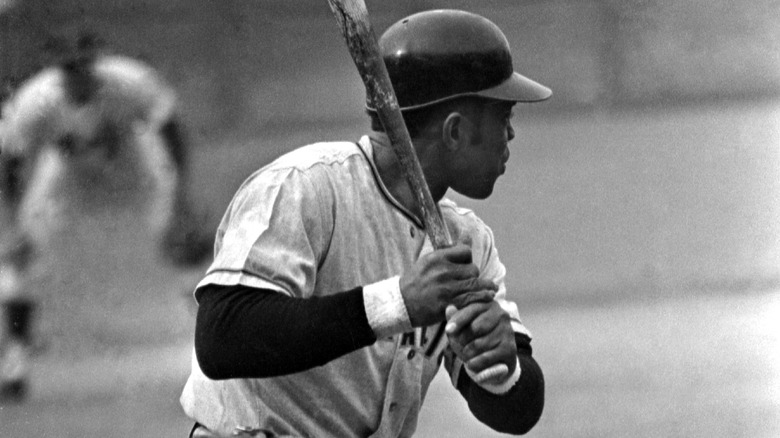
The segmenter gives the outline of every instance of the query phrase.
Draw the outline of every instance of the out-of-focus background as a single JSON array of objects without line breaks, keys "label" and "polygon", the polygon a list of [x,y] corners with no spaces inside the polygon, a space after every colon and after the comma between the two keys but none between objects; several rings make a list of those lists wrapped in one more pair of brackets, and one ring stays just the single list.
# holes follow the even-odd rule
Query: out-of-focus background
[{"label": "out-of-focus background", "polygon": [[[475,202],[455,195],[456,201],[476,210],[493,229],[508,273],[508,287],[534,337],[535,355],[547,374],[546,411],[530,437],[780,437],[780,4],[776,1],[681,0],[367,1],[377,34],[403,16],[427,8],[460,8],[483,14],[503,28],[512,46],[516,69],[555,90],[549,102],[518,106],[514,123],[517,133],[507,171],[490,200]],[[0,76],[25,78],[49,62],[45,44],[53,37],[73,38],[82,28],[97,31],[113,51],[146,60],[177,87],[192,141],[193,193],[209,210],[207,225],[214,229],[233,192],[249,173],[293,147],[320,140],[354,140],[368,128],[363,109],[363,88],[325,1],[206,1],[0,0]],[[42,340],[34,363],[30,398],[21,405],[0,405],[0,437],[186,436],[191,424],[178,407],[178,395],[188,375],[195,307],[189,295],[206,267],[177,271],[148,256],[154,247],[130,223],[86,221],[57,247],[49,248],[33,292],[41,306],[35,334]],[[417,435],[500,437],[471,418],[464,403],[441,375],[430,390]]]}]

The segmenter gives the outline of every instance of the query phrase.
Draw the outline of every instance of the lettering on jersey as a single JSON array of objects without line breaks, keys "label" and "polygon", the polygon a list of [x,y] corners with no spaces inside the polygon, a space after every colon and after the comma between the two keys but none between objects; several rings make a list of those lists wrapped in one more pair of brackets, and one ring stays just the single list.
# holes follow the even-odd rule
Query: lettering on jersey
[{"label": "lettering on jersey", "polygon": [[[418,328],[413,331],[402,334],[399,343],[399,347],[417,347],[424,349],[426,357],[432,357],[435,355],[440,355],[445,343],[444,340],[444,324],[440,324],[436,326]],[[429,329],[435,330],[433,336],[429,338]]]},{"label": "lettering on jersey", "polygon": [[400,346],[413,346],[420,347],[424,346],[428,343],[427,332],[427,327],[423,327],[410,332],[404,333],[401,338]]}]

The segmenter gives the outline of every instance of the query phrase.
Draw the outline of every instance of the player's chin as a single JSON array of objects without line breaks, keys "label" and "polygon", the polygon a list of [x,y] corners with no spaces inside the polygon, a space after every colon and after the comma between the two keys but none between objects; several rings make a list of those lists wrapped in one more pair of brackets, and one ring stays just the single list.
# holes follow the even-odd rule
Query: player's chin
[{"label": "player's chin", "polygon": [[497,178],[493,177],[494,178],[487,178],[470,185],[466,188],[454,188],[455,191],[462,195],[472,199],[481,200],[488,198],[492,195]]},{"label": "player's chin", "polygon": [[489,198],[492,195],[493,191],[493,187],[492,185],[487,189],[482,191],[471,197],[474,199],[481,200]]}]

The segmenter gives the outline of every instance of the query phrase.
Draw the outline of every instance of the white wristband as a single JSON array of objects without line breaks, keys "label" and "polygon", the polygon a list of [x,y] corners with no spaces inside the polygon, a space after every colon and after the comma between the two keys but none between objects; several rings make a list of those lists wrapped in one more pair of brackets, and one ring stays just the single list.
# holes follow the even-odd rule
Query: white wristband
[{"label": "white wristband", "polygon": [[363,287],[364,306],[369,324],[378,339],[413,330],[400,290],[400,277],[396,276]]},{"label": "white wristband", "polygon": [[463,367],[470,378],[484,389],[491,393],[499,395],[507,393],[517,382],[521,375],[521,369],[519,359],[516,359],[517,363],[514,372],[500,381],[497,382],[492,379],[482,383],[476,382],[475,376],[478,374],[472,371],[463,363]]}]

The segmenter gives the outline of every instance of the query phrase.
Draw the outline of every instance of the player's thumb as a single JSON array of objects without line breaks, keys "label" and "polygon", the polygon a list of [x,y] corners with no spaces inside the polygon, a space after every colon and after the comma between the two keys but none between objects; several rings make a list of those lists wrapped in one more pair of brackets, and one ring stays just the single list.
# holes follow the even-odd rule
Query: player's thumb
[{"label": "player's thumb", "polygon": [[447,320],[451,319],[455,314],[458,310],[456,306],[452,304],[450,304],[446,307],[445,312],[445,316]]},{"label": "player's thumb", "polygon": [[445,258],[447,260],[452,263],[461,264],[468,264],[472,263],[472,255],[471,248],[463,244],[456,244],[454,246],[440,250]]}]

